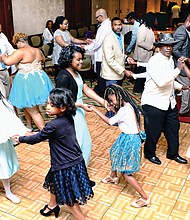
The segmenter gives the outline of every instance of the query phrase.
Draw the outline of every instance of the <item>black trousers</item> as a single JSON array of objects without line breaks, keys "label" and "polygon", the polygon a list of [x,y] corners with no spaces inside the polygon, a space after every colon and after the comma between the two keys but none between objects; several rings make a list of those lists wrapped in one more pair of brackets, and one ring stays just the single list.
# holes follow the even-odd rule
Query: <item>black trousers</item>
[{"label": "black trousers", "polygon": [[[144,89],[144,84],[146,80],[145,78],[137,78],[135,81],[133,91],[138,93],[142,93]],[[138,66],[140,67],[136,67],[135,72],[136,73],[141,73],[146,72],[146,67],[144,67]]]},{"label": "black trousers", "polygon": [[101,66],[102,62],[96,62],[96,68],[97,80],[97,84],[94,89],[94,90],[99,96],[104,97],[105,88],[106,88],[105,84],[105,80],[100,76],[101,68]]},{"label": "black trousers", "polygon": [[147,135],[146,140],[144,147],[144,154],[146,158],[150,158],[151,157],[156,156],[156,145],[160,137],[161,133],[162,132],[163,132],[167,141],[168,146],[167,151],[167,156],[172,157],[173,157],[178,155],[179,143],[179,131],[180,125],[178,117],[178,111],[176,107],[172,110],[170,106],[167,111],[161,110],[155,107],[148,105],[144,105],[142,106],[144,113],[144,123],[146,135]]}]

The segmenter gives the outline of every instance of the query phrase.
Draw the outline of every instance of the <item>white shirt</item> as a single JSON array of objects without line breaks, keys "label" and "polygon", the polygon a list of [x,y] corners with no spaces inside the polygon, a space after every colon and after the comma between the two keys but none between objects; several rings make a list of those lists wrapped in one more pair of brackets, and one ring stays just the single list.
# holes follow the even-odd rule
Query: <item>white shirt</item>
[{"label": "white shirt", "polygon": [[172,12],[172,18],[179,18],[180,8],[178,5],[174,5],[171,10]]},{"label": "white shirt", "polygon": [[115,115],[109,119],[109,124],[111,125],[115,125],[113,124],[118,123],[120,130],[126,134],[137,134],[138,132],[138,130],[135,115],[134,111],[132,107],[128,102],[125,106],[120,108],[116,115]]},{"label": "white shirt", "polygon": [[43,33],[44,43],[44,44],[51,43],[52,39],[53,41],[53,36],[49,30],[48,28],[45,28]]},{"label": "white shirt", "polygon": [[[12,54],[15,50],[9,42],[7,38],[4,34],[5,33],[0,33],[0,45],[1,53],[7,55],[8,55]],[[3,69],[5,68],[2,68],[1,62],[0,61],[0,70]]]},{"label": "white shirt", "polygon": [[102,45],[104,40],[106,36],[110,34],[112,30],[111,27],[111,22],[109,18],[108,18],[102,22],[100,27],[98,28],[97,32],[96,37],[91,44],[84,47],[85,50],[88,51],[94,51],[95,53],[95,61],[98,62],[102,62]]},{"label": "white shirt", "polygon": [[56,41],[56,36],[62,36],[62,37],[66,43],[71,44],[71,36],[69,32],[70,31],[64,30],[66,31],[63,31],[59,29],[57,29],[54,33],[54,40],[53,55],[52,53],[53,57],[52,58],[53,64],[58,64],[59,55],[62,49],[62,48]]},{"label": "white shirt", "polygon": [[178,68],[174,68],[174,62],[172,57],[171,55],[169,59],[165,56],[159,52],[153,56],[152,56],[148,62],[146,79],[145,86],[141,99],[141,104],[143,105],[147,104],[155,107],[162,110],[168,110],[170,103],[172,109],[175,107],[176,103],[174,92],[174,82],[175,78],[179,75],[180,71]]}]

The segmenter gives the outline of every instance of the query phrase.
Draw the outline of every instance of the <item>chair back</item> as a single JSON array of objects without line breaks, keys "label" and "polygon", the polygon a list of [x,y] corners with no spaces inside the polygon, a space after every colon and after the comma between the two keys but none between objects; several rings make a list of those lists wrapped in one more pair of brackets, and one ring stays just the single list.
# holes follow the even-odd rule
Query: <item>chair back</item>
[{"label": "chair back", "polygon": [[90,29],[94,34],[96,31],[96,27],[93,25],[92,26],[91,24]]},{"label": "chair back", "polygon": [[31,38],[31,42],[33,47],[40,47],[41,45],[41,37],[39,36],[32,36]]},{"label": "chair back", "polygon": [[87,26],[84,26],[83,29],[84,29],[84,33],[85,33],[89,30]]},{"label": "chair back", "polygon": [[78,28],[78,36],[79,38],[83,38],[85,33],[83,28]]},{"label": "chair back", "polygon": [[75,29],[71,29],[70,32],[71,35],[76,38],[77,36],[77,30]]},{"label": "chair back", "polygon": [[83,61],[82,66],[80,70],[81,71],[86,71],[91,69],[92,68],[91,63],[91,59],[90,55],[85,54]]},{"label": "chair back", "polygon": [[49,52],[50,46],[48,44],[44,44],[42,47],[42,50],[45,57],[47,57]]}]

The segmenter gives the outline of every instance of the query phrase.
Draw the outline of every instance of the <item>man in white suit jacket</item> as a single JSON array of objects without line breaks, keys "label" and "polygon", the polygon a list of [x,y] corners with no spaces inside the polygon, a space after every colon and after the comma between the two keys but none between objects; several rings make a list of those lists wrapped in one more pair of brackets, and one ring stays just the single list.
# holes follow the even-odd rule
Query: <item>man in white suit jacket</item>
[{"label": "man in white suit jacket", "polygon": [[125,69],[125,59],[127,58],[127,61],[132,64],[133,63],[133,59],[129,57],[128,58],[124,53],[124,39],[122,33],[121,35],[122,27],[122,23],[120,18],[116,17],[114,17],[111,22],[112,27],[112,31],[104,40],[102,48],[103,55],[102,58],[102,62],[101,77],[105,79],[106,81],[106,87],[112,84],[115,84],[122,85],[122,81],[124,77],[125,76],[130,77],[132,76],[132,72]]}]

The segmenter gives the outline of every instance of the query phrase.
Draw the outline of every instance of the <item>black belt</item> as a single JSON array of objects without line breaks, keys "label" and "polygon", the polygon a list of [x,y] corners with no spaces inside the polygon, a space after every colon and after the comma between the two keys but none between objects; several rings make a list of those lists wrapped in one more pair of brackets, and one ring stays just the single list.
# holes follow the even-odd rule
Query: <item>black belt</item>
[{"label": "black belt", "polygon": [[8,69],[6,67],[5,69],[1,69],[0,71],[4,71]]}]

